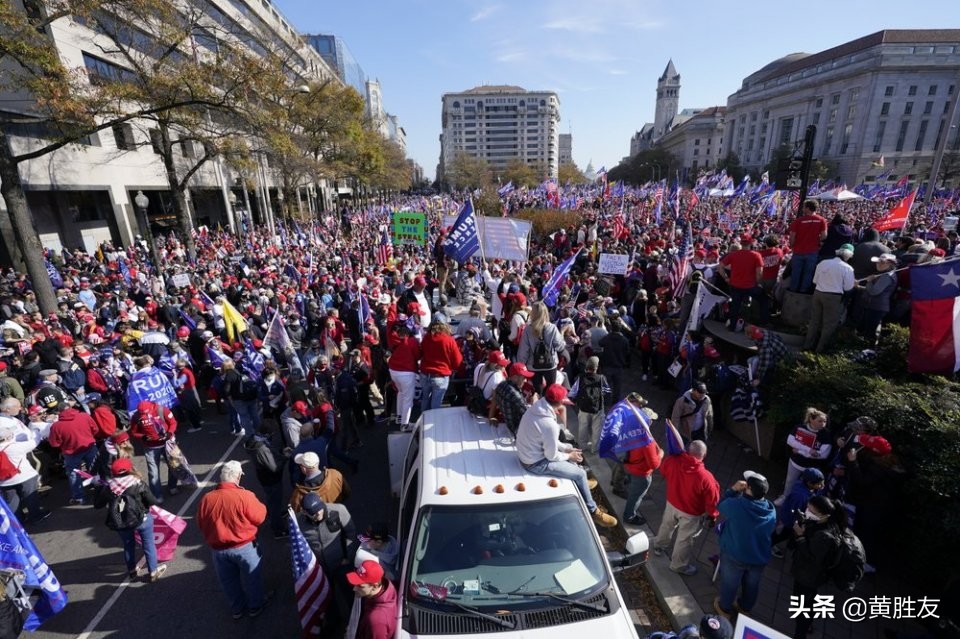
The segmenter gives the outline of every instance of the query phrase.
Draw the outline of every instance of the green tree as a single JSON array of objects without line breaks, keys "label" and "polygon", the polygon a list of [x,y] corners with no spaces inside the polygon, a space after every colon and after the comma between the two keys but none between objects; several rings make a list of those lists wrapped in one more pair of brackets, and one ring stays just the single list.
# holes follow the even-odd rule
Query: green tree
[{"label": "green tree", "polygon": [[565,186],[568,182],[571,184],[585,184],[589,181],[583,173],[574,163],[561,165],[558,170],[558,183]]},{"label": "green tree", "polygon": [[655,148],[642,151],[620,163],[608,172],[608,181],[623,181],[630,184],[640,185],[651,181],[665,179],[669,181],[676,175],[680,168],[680,162],[669,153],[659,148]]},{"label": "green tree", "polygon": [[490,171],[487,162],[481,158],[476,158],[464,152],[458,152],[454,157],[444,176],[445,180],[450,187],[457,190],[468,188],[473,189],[479,188],[484,182],[489,180]]},{"label": "green tree", "polygon": [[739,184],[742,180],[746,173],[737,154],[733,152],[729,152],[726,156],[717,163],[717,171],[726,170],[727,175],[733,178],[735,184]]},{"label": "green tree", "polygon": [[518,189],[525,186],[531,188],[537,186],[540,182],[537,168],[528,164],[522,159],[517,158],[510,161],[504,169],[499,174],[501,184],[512,182],[514,187]]},{"label": "green tree", "polygon": [[827,160],[813,159],[810,166],[809,179],[810,181],[830,179],[837,176],[837,165],[833,162]]}]

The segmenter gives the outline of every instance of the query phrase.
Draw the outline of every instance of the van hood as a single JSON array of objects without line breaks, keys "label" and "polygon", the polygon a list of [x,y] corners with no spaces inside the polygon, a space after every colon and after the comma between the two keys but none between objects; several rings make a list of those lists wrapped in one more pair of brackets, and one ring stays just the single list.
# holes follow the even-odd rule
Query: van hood
[{"label": "van hood", "polygon": [[[556,639],[560,637],[606,637],[620,639],[639,639],[626,606],[622,605],[616,613],[600,618],[578,622],[533,629],[497,632],[496,636],[505,639]],[[454,637],[458,639],[489,639],[490,634],[475,634],[437,635],[411,634],[398,627],[397,639],[425,639],[443,637]]]}]

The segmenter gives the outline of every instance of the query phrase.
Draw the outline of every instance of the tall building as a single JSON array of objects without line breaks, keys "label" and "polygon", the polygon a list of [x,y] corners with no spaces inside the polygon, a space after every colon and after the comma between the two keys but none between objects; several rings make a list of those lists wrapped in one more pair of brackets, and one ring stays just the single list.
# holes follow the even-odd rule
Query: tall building
[{"label": "tall building", "polygon": [[[884,30],[814,54],[794,53],[773,61],[743,80],[741,87],[728,98],[724,148],[737,154],[744,168],[756,170],[766,165],[779,147],[803,138],[807,125],[817,126],[813,156],[834,166],[838,177],[849,185],[873,181],[883,172],[890,181],[906,176],[913,182],[926,179],[936,149],[945,134],[952,149],[958,131],[949,120],[958,111],[953,108],[960,79],[960,29],[934,29],[930,30]],[[872,166],[883,155],[884,169]]]},{"label": "tall building", "polygon": [[[677,159],[683,173],[682,178],[690,179],[695,177],[699,171],[713,169],[719,160],[724,157],[725,117],[726,107],[716,106],[706,109],[694,109],[695,113],[683,118],[658,140],[657,146]],[[680,118],[679,113],[675,120]]]},{"label": "tall building", "polygon": [[485,161],[495,170],[505,168],[510,161],[518,159],[541,170],[546,176],[557,178],[559,163],[559,100],[556,93],[548,91],[528,91],[518,86],[502,85],[483,85],[458,93],[447,93],[442,96],[441,166],[446,170],[457,154],[462,152]]},{"label": "tall building", "polygon": [[673,126],[679,124],[678,115],[687,117],[691,117],[701,110],[686,110],[678,114],[679,104],[680,76],[670,58],[663,73],[657,80],[654,123],[645,123],[630,139],[630,156],[634,156],[641,151],[652,148]]},{"label": "tall building", "polygon": [[559,134],[558,149],[559,166],[571,165],[574,164],[572,156],[572,134],[569,133],[565,134]]},{"label": "tall building", "polygon": [[350,51],[346,44],[340,37],[330,34],[313,34],[304,36],[306,42],[319,53],[331,68],[335,69],[341,80],[346,84],[353,87],[362,97],[366,98],[366,85],[367,77],[362,68]]},{"label": "tall building", "polygon": [[[83,247],[92,253],[99,243],[108,240],[128,245],[147,223],[158,229],[173,223],[172,197],[159,150],[157,122],[138,118],[96,133],[39,158],[21,163],[18,167],[33,222],[43,245],[48,248]],[[269,47],[283,51],[296,82],[340,81],[335,73],[314,49],[307,45],[283,15],[270,3],[247,0],[192,0],[190,6],[203,12],[211,24],[218,24],[217,34],[246,34],[244,41],[253,53]],[[188,206],[195,225],[227,226],[240,208],[262,220],[269,217],[278,204],[277,179],[264,156],[255,154],[259,166],[249,183],[220,161],[206,161],[188,182]],[[111,51],[98,34],[82,20],[66,16],[53,21],[44,31],[67,69],[84,69],[92,85],[104,77],[115,78],[130,71],[122,52]],[[14,154],[38,148],[51,134],[42,124],[12,124],[5,128]],[[35,110],[33,97],[21,92],[1,92],[0,106],[6,119],[28,118]],[[302,186],[296,196],[310,210],[328,208],[333,202],[330,186],[324,182]],[[183,139],[174,145],[177,165],[193,163],[204,151],[195,141]],[[5,254],[5,246],[15,246],[4,202],[0,198],[0,230],[5,240],[0,246],[0,262],[9,264],[14,256]],[[218,39],[209,34],[195,34],[194,55],[216,55],[219,51]],[[134,203],[140,190],[150,200],[142,222]],[[151,33],[138,30],[134,47],[150,42]]]}]

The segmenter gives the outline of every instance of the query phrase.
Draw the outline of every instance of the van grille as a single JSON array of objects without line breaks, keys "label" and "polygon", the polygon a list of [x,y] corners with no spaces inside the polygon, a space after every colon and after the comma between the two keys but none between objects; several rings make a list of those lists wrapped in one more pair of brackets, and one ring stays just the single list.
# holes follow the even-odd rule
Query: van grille
[{"label": "van grille", "polygon": [[[407,619],[408,633],[422,635],[447,635],[509,632],[511,631],[490,621],[452,610],[435,610],[414,605],[410,605]],[[603,617],[611,613],[609,601],[603,591],[594,597],[584,600],[587,603],[605,606],[606,612],[591,611],[557,601],[548,603],[546,608],[513,612],[495,615],[516,625],[514,630],[531,629],[563,625]]]}]

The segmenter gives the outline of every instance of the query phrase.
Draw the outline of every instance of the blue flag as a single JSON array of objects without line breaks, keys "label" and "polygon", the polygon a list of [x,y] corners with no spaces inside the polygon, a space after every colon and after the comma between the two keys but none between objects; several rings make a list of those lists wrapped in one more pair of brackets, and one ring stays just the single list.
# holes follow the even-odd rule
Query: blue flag
[{"label": "blue flag", "polygon": [[212,367],[216,369],[220,369],[223,363],[229,359],[225,354],[212,348],[207,345],[206,350],[207,355]]},{"label": "blue flag", "polygon": [[463,205],[453,226],[442,244],[443,249],[445,254],[460,263],[466,262],[473,254],[479,251],[480,245],[476,216],[474,212],[472,201],[468,199]]},{"label": "blue flag", "polygon": [[127,410],[132,413],[137,410],[138,404],[142,401],[149,401],[167,408],[172,408],[178,405],[176,393],[169,379],[163,371],[155,366],[145,370],[136,371],[131,378],[127,391]]},{"label": "blue flag", "polygon": [[128,265],[124,259],[119,259],[119,270],[123,278],[126,285],[129,286],[131,285],[131,276]]},{"label": "blue flag", "polygon": [[251,341],[247,339],[244,344],[243,360],[245,371],[254,381],[259,381],[265,364],[263,355],[255,349]]},{"label": "blue flag", "polygon": [[45,258],[44,261],[45,267],[52,284],[56,288],[62,288],[64,283],[61,275],[50,261]]},{"label": "blue flag", "polygon": [[184,325],[192,331],[196,328],[196,322],[186,313],[181,309],[177,310]]},{"label": "blue flag", "polygon": [[598,453],[600,457],[615,459],[618,454],[634,449],[650,445],[654,440],[650,432],[650,420],[647,414],[624,399],[616,404],[606,416],[601,432],[598,448]]},{"label": "blue flag", "polygon": [[561,264],[552,275],[548,282],[544,286],[542,292],[542,297],[545,304],[550,307],[555,306],[560,287],[571,269],[582,248],[581,248]]},{"label": "blue flag", "polygon": [[61,611],[66,605],[68,600],[67,595],[30,537],[25,531],[4,500],[0,499],[0,568],[21,571],[25,576],[24,589],[33,590],[39,595],[24,623],[24,628],[29,631],[34,631],[46,620]]},{"label": "blue flag", "polygon": [[215,302],[205,291],[201,290],[199,293],[199,298],[202,303],[207,307],[206,310],[212,312]]}]

